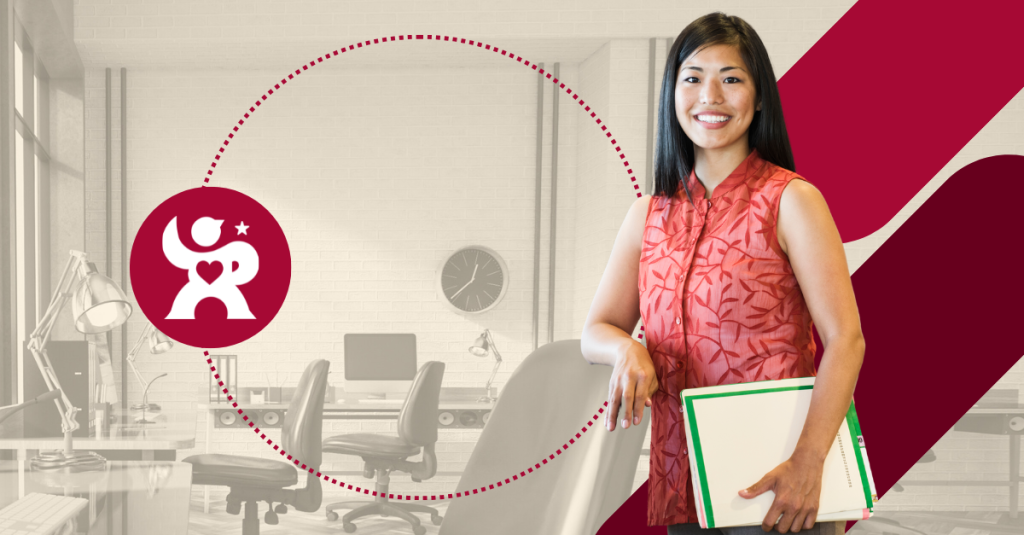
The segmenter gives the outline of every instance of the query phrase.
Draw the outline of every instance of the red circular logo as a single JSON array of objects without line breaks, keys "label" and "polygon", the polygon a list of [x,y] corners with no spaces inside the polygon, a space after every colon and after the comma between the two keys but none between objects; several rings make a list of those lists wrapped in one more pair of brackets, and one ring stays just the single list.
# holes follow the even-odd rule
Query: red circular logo
[{"label": "red circular logo", "polygon": [[257,201],[235,190],[217,187],[201,187],[182,192],[164,201],[146,218],[137,235],[131,251],[130,268],[131,283],[139,306],[156,328],[178,342],[199,348],[217,348],[237,344],[250,338],[263,329],[277,314],[287,294],[291,271],[290,253],[284,233],[274,217]]}]

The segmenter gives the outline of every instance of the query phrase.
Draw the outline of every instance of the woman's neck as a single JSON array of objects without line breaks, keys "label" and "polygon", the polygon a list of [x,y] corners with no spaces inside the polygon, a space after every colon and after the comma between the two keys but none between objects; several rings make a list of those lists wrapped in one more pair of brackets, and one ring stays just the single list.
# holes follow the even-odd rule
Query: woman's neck
[{"label": "woman's neck", "polygon": [[714,189],[730,175],[750,153],[749,145],[745,141],[741,143],[736,143],[729,147],[708,150],[695,145],[695,174],[705,189],[705,199],[711,199]]}]

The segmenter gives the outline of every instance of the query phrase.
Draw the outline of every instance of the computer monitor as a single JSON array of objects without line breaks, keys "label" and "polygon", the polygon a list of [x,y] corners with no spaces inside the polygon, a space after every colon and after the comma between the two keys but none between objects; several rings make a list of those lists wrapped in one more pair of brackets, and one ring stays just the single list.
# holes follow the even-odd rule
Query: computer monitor
[{"label": "computer monitor", "polygon": [[345,391],[370,393],[377,397],[404,397],[410,389],[417,370],[416,340],[415,334],[373,333],[346,333],[344,337],[344,361]]}]

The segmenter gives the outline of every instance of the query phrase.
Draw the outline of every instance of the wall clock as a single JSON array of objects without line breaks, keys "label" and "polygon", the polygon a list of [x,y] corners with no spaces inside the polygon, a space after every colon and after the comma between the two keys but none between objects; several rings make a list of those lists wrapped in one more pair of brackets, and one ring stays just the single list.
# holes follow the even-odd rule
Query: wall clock
[{"label": "wall clock", "polygon": [[481,246],[467,246],[452,253],[444,262],[439,270],[438,287],[443,301],[457,312],[475,314],[484,312],[494,307],[503,297],[508,287],[509,282],[507,265],[497,252],[489,248]]}]

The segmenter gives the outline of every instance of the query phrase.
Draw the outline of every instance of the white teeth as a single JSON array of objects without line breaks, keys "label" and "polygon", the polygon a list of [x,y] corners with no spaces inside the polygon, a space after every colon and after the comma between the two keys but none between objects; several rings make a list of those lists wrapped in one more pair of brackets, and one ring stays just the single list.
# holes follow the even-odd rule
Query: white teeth
[{"label": "white teeth", "polygon": [[713,123],[723,122],[729,119],[728,117],[718,116],[697,115],[697,117],[700,121],[704,122]]}]

